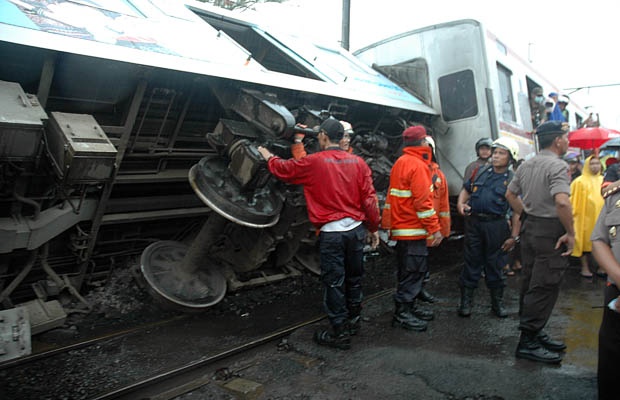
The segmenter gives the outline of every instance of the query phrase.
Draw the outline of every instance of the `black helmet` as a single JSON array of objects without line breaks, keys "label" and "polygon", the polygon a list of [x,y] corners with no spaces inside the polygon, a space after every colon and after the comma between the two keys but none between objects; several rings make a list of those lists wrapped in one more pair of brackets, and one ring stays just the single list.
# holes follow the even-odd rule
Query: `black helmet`
[{"label": "black helmet", "polygon": [[478,151],[481,146],[486,146],[490,148],[491,148],[493,143],[492,139],[488,138],[482,138],[478,140],[475,145],[476,154],[478,154]]}]

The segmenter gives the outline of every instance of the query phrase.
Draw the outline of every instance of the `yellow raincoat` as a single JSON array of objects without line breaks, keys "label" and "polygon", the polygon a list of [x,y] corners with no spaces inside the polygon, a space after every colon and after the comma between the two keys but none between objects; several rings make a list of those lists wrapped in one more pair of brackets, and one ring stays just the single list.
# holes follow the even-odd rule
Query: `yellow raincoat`
[{"label": "yellow raincoat", "polygon": [[580,257],[585,252],[591,252],[592,248],[590,237],[600,212],[605,201],[599,192],[603,181],[603,177],[601,173],[594,175],[590,169],[590,162],[593,156],[589,156],[585,161],[581,176],[572,181],[570,188],[570,198],[572,207],[575,235],[575,245],[571,255],[575,257]]}]

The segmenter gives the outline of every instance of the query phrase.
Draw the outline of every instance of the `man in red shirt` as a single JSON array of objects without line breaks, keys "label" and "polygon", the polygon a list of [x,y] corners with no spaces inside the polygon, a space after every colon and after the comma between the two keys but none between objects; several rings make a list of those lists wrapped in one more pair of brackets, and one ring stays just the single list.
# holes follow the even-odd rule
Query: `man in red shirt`
[{"label": "man in red shirt", "polygon": [[380,220],[377,196],[372,181],[371,170],[362,158],[341,149],[338,144],[345,132],[339,121],[329,118],[322,123],[317,136],[321,150],[297,160],[293,159],[286,160],[273,155],[268,149],[259,146],[258,150],[267,161],[270,172],[284,182],[303,185],[310,222],[319,230],[319,240],[321,271],[321,279],[324,285],[324,306],[333,330],[316,331],[314,338],[318,344],[343,349],[350,349],[350,335],[358,332],[362,298],[363,250],[367,235],[374,249],[379,243],[378,228]]},{"label": "man in red shirt", "polygon": [[426,143],[426,131],[423,126],[412,126],[403,131],[403,153],[392,167],[384,217],[389,219],[390,238],[397,241],[396,248],[398,265],[396,294],[394,294],[395,308],[392,325],[415,331],[423,331],[427,329],[427,322],[419,317],[429,320],[433,317],[416,311],[415,300],[421,291],[424,277],[428,269],[427,259],[428,255],[427,238],[429,247],[437,247],[443,239],[439,218],[434,208],[431,171],[431,149]]}]

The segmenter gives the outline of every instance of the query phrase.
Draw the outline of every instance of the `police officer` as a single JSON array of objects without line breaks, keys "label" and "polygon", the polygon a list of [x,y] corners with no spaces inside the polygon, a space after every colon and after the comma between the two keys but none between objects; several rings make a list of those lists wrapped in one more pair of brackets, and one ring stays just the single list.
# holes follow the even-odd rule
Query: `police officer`
[{"label": "police officer", "polygon": [[518,159],[518,145],[513,139],[502,137],[492,143],[492,157],[491,165],[481,167],[475,175],[465,182],[457,200],[457,209],[460,214],[469,216],[470,220],[466,228],[464,253],[465,263],[460,275],[461,299],[458,316],[469,317],[472,311],[473,294],[484,268],[486,284],[491,296],[492,311],[500,318],[508,317],[503,304],[503,292],[505,285],[505,279],[502,268],[505,263],[506,252],[512,249],[518,241],[519,221],[515,219],[512,225],[513,235],[507,220],[509,205],[505,197],[506,189],[513,176],[509,166]]},{"label": "police officer", "polygon": [[488,163],[491,156],[491,146],[493,142],[490,138],[481,138],[476,142],[475,147],[476,154],[478,158],[469,164],[466,168],[464,174],[464,179],[465,181],[469,180],[474,172],[478,170],[482,166]]},{"label": "police officer", "polygon": [[612,400],[618,397],[617,383],[620,378],[618,367],[620,363],[620,317],[620,291],[618,285],[620,281],[620,243],[619,239],[620,231],[620,192],[617,188],[620,181],[616,180],[616,184],[605,188],[603,194],[605,202],[591,236],[592,244],[592,252],[600,267],[606,271],[608,278],[604,291],[604,304],[607,305],[615,299],[615,303],[605,307],[599,333],[597,379],[598,383],[598,395],[600,400]]},{"label": "police officer", "polygon": [[546,363],[560,363],[562,358],[559,352],[567,348],[564,343],[552,339],[543,330],[549,319],[558,297],[561,282],[568,265],[568,257],[573,250],[575,239],[570,198],[570,184],[567,163],[561,159],[568,149],[568,124],[558,121],[547,121],[539,126],[536,131],[536,137],[541,151],[534,157],[524,162],[517,170],[513,179],[509,185],[506,196],[516,214],[522,214],[521,245],[523,276],[520,298],[520,326],[521,336],[516,351],[516,357]]}]

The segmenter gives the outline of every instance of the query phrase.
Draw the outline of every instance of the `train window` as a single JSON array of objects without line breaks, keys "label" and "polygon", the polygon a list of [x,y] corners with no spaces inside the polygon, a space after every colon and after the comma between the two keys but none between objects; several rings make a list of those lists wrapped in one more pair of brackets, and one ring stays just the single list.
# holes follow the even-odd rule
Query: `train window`
[{"label": "train window", "polygon": [[474,75],[472,70],[465,70],[440,77],[438,81],[440,100],[442,112],[444,120],[448,122],[475,116],[478,112],[478,107],[475,84]]},{"label": "train window", "polygon": [[502,65],[497,62],[497,67],[499,83],[499,88],[500,92],[499,94],[502,116],[503,121],[507,121],[516,122],[515,112],[514,99],[512,92],[512,86],[511,82],[512,72]]}]

